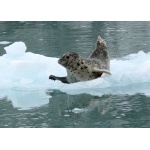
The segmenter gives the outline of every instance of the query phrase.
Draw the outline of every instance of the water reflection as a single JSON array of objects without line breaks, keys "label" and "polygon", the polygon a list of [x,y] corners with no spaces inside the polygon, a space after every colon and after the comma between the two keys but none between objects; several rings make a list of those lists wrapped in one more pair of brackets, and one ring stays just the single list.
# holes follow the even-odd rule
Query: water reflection
[{"label": "water reflection", "polygon": [[150,104],[149,97],[139,94],[131,96],[125,95],[103,95],[102,97],[87,95],[89,94],[72,95],[68,95],[59,91],[55,90],[54,92],[46,92],[53,97],[49,98],[49,102],[43,106],[31,108],[27,110],[24,110],[14,107],[12,102],[6,98],[0,99],[0,127],[56,127],[54,128],[63,127],[121,127],[150,127]]},{"label": "water reflection", "polygon": [[[106,100],[107,101],[103,101],[103,99],[107,99],[107,96],[101,97],[91,96],[87,94],[73,95],[68,95],[57,90],[52,93],[48,91],[47,90],[47,94],[49,94],[53,97],[49,99],[49,103],[43,106],[37,107],[32,108],[25,110],[27,103],[31,104],[35,103],[35,104],[39,103],[37,98],[36,102],[35,99],[28,101],[23,100],[25,105],[24,107],[22,102],[22,105],[23,109],[14,106],[14,101],[11,102],[7,97],[0,100],[1,105],[0,116],[1,124],[0,122],[0,127],[78,127],[80,120],[85,119],[90,113],[96,109],[99,115],[103,115],[107,113],[109,109],[110,103],[110,101]],[[20,100],[20,98],[17,99]]]},{"label": "water reflection", "polygon": [[30,89],[26,90],[17,89],[19,90],[14,89],[16,90],[10,89],[12,90],[1,90],[0,97],[0,99],[4,99],[6,98],[7,100],[12,102],[13,107],[24,110],[30,109],[35,107],[39,107],[43,105],[48,104],[50,95],[49,96],[45,94],[45,91],[41,90],[42,91],[38,91],[33,89],[29,90]]},{"label": "water reflection", "polygon": [[87,94],[82,94],[78,95],[68,95],[67,102],[67,107],[63,112],[62,110],[62,115],[70,117],[69,116],[73,115],[71,114],[76,114],[87,115],[85,114],[89,113],[95,109],[97,109],[98,113],[100,113],[100,115],[103,115],[107,113],[109,109],[110,105],[110,101],[109,97],[106,96],[98,97],[91,96]]}]

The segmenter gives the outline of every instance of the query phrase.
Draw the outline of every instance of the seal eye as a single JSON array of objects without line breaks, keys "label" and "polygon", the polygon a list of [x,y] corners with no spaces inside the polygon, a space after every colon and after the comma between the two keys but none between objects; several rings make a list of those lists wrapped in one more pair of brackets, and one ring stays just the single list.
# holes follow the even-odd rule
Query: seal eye
[{"label": "seal eye", "polygon": [[69,59],[69,56],[66,56],[67,59]]}]

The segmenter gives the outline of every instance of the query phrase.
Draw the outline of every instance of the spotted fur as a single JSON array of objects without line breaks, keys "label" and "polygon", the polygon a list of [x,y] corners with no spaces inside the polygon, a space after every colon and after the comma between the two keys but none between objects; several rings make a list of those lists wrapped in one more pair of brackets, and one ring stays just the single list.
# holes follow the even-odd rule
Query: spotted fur
[{"label": "spotted fur", "polygon": [[68,52],[63,55],[58,61],[59,64],[66,68],[67,72],[67,77],[57,77],[53,75],[52,75],[48,78],[54,80],[59,80],[64,83],[72,83],[82,81],[86,81],[90,80],[95,79],[102,76],[102,74],[110,74],[109,69],[110,71],[110,62],[108,53],[106,43],[99,35],[96,43],[96,47],[94,51],[90,56],[89,58],[85,58],[81,57],[78,53],[74,52]]}]

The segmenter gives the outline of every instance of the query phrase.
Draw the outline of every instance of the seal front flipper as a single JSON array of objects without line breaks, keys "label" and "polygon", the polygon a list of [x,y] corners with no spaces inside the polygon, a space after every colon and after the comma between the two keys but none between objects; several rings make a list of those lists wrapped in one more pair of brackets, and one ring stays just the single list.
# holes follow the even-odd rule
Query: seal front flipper
[{"label": "seal front flipper", "polygon": [[99,77],[102,77],[100,76],[104,73],[111,75],[110,71],[109,71],[105,69],[103,69],[93,68],[92,73]]},{"label": "seal front flipper", "polygon": [[50,75],[49,78],[50,79],[55,81],[56,79],[57,78],[53,75]]},{"label": "seal front flipper", "polygon": [[67,81],[67,77],[59,77],[52,75],[51,76],[50,74],[49,79],[56,81],[54,80],[58,80],[62,82],[63,83],[68,83],[69,85],[68,79]]}]

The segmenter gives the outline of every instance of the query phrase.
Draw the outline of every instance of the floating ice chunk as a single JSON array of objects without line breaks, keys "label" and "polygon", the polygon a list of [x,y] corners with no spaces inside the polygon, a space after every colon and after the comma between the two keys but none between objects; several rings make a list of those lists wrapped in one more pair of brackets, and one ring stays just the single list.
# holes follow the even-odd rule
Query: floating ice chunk
[{"label": "floating ice chunk", "polygon": [[80,113],[87,111],[87,109],[75,108],[71,111],[75,113],[75,114]]},{"label": "floating ice chunk", "polygon": [[[73,83],[74,84],[65,84],[58,81],[49,80],[48,77],[52,74],[58,76],[67,76],[65,68],[58,64],[58,58],[51,57],[47,57],[42,55],[36,54],[30,52],[26,52],[26,45],[22,42],[16,42],[11,45],[5,48],[6,52],[7,53],[0,57],[0,90],[7,90],[7,89],[15,91],[33,91],[37,90],[44,91],[47,89],[52,89],[50,90],[56,89],[70,94],[74,94],[87,93],[92,95],[96,95],[100,96],[106,94],[129,94],[144,93],[150,96],[150,53],[145,53],[141,51],[136,54],[131,54],[125,57],[117,59],[114,59],[110,61],[111,74],[113,75],[89,81]],[[42,97],[46,97],[43,94]]]},{"label": "floating ice chunk", "polygon": [[25,44],[26,43],[20,42],[16,42],[4,48],[7,54],[13,56],[19,56],[25,54],[25,52],[27,48]]},{"label": "floating ice chunk", "polygon": [[9,44],[12,42],[6,41],[0,41],[0,44],[4,45]]},{"label": "floating ice chunk", "polygon": [[70,115],[69,114],[65,114],[64,117],[69,117]]}]

